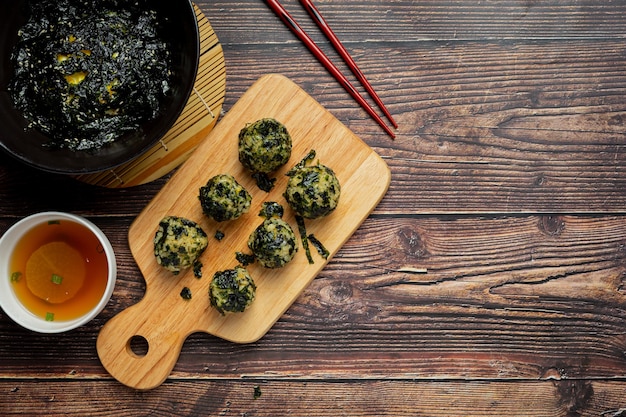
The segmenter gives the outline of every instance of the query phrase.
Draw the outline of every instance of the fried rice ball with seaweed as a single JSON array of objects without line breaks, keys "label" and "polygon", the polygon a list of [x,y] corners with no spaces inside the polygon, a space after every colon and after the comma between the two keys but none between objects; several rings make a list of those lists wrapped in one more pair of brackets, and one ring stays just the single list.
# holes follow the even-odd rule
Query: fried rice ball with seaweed
[{"label": "fried rice ball with seaweed", "polygon": [[294,257],[298,249],[296,236],[290,225],[281,218],[275,216],[264,220],[249,236],[248,245],[256,260],[265,268],[281,268],[291,261]]},{"label": "fried rice ball with seaweed", "polygon": [[200,226],[193,221],[185,218],[174,216],[166,216],[159,223],[154,239],[154,252],[157,262],[163,267],[176,275],[184,269],[192,267],[208,246],[208,236]]},{"label": "fried rice ball with seaweed", "polygon": [[292,144],[291,136],[284,125],[278,121],[272,118],[264,118],[247,125],[239,132],[238,140],[239,159],[243,166],[253,173],[257,173],[268,174],[276,170],[287,162],[291,156]]},{"label": "fried rice ball with seaweed", "polygon": [[199,191],[199,199],[204,214],[219,222],[236,219],[249,210],[252,198],[248,192],[243,186],[239,184],[233,176],[228,174],[220,174],[209,179],[205,186],[202,186]]},{"label": "fried rice ball with seaweed", "polygon": [[224,315],[229,312],[242,312],[254,301],[256,290],[256,286],[252,278],[246,269],[240,265],[235,268],[216,272],[209,286],[209,297],[211,305],[221,314]]},{"label": "fried rice ball with seaweed", "polygon": [[290,207],[299,215],[308,219],[316,219],[327,215],[334,211],[338,204],[341,192],[340,184],[333,170],[319,162],[315,165],[307,166],[303,164],[295,168],[288,173],[289,179],[284,195]]}]

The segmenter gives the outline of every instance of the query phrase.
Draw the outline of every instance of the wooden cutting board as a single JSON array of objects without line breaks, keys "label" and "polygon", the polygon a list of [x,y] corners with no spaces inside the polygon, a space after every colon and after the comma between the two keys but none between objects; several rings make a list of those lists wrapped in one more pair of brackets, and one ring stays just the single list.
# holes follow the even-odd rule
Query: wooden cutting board
[{"label": "wooden cutting board", "polygon": [[[315,249],[311,248],[315,264],[309,264],[302,246],[293,260],[282,269],[272,270],[253,264],[247,267],[257,286],[256,299],[245,312],[221,316],[209,303],[208,286],[215,271],[234,268],[238,263],[235,257],[237,251],[248,253],[247,237],[263,220],[258,214],[264,201],[277,201],[285,207],[285,219],[299,236],[294,215],[282,195],[287,182],[286,171],[299,161],[313,148],[319,161],[334,170],[343,188],[337,209],[327,217],[307,222],[307,231],[319,238],[333,256],[369,215],[386,193],[390,182],[390,172],[385,162],[369,147],[311,97],[291,81],[280,75],[271,74],[261,78],[246,92],[135,220],[129,230],[130,249],[146,281],[146,293],[142,300],[113,317],[102,329],[97,339],[97,350],[102,363],[110,374],[124,384],[137,389],[150,389],[158,386],[168,377],[178,358],[185,339],[194,332],[205,332],[236,343],[251,343],[262,337],[298,297],[328,262],[318,255]],[[238,133],[247,124],[265,117],[272,117],[285,124],[292,137],[293,149],[290,161],[274,175],[277,179],[274,189],[268,193],[260,190],[249,174],[238,161]],[[208,248],[202,256],[203,278],[197,279],[191,270],[175,276],[158,265],[153,254],[153,240],[159,221],[166,215],[182,216],[198,222],[210,237]],[[234,221],[218,223],[204,216],[198,200],[198,190],[210,177],[223,173],[232,174],[253,196],[251,211]],[[131,342],[139,338],[147,342],[147,351],[136,352]],[[179,294],[185,286],[192,292],[192,300],[184,300]],[[226,235],[220,242],[212,237],[218,229]]]}]

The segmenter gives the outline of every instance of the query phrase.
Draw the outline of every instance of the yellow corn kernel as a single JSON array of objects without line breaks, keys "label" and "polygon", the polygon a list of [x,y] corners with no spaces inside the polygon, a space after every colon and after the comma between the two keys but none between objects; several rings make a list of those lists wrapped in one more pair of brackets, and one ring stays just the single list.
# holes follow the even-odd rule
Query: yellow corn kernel
[{"label": "yellow corn kernel", "polygon": [[71,85],[77,85],[81,83],[85,78],[87,75],[87,73],[83,71],[79,71],[72,74],[69,74],[64,76],[67,82]]},{"label": "yellow corn kernel", "polygon": [[114,89],[115,87],[119,85],[119,80],[116,78],[106,85],[106,89],[110,96],[111,96],[117,93],[116,92]]}]

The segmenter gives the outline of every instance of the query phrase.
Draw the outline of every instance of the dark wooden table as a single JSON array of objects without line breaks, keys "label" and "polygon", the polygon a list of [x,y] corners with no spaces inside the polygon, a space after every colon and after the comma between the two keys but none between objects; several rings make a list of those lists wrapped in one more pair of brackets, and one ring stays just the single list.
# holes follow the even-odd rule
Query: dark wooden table
[{"label": "dark wooden table", "polygon": [[[371,216],[265,337],[253,344],[238,345],[204,334],[191,335],[170,378],[155,390],[140,392],[125,387],[109,376],[98,360],[95,344],[99,330],[111,317],[141,299],[145,285],[128,249],[127,230],[137,215],[167,181],[168,177],[143,186],[119,190],[104,189],[30,169],[4,155],[0,155],[0,233],[25,215],[44,210],[65,210],[86,216],[106,231],[118,255],[119,275],[114,297],[97,319],[82,328],[60,335],[32,334],[0,314],[0,415],[42,415],[381,416],[626,416],[626,0],[448,1],[319,0],[317,4],[401,124],[396,141],[391,141],[261,1],[198,1],[223,44],[227,70],[226,112],[258,77],[279,72],[295,81],[386,159],[393,175],[389,192]],[[283,3],[330,54],[330,48],[296,0]]]}]

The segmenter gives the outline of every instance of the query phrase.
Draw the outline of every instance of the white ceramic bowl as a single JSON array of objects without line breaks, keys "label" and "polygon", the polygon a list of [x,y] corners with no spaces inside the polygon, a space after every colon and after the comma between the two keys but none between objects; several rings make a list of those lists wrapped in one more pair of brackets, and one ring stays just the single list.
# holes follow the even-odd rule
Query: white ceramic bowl
[{"label": "white ceramic bowl", "polygon": [[[113,292],[116,280],[117,266],[114,252],[109,240],[99,228],[91,222],[82,217],[72,214],[60,212],[41,212],[27,217],[19,221],[9,228],[0,239],[0,306],[11,319],[23,327],[36,332],[45,333],[61,333],[79,327],[90,321],[100,313],[108,302]],[[61,221],[66,220],[75,222],[87,228],[98,240],[104,251],[108,268],[108,273],[106,287],[99,301],[91,310],[79,317],[71,320],[48,321],[32,313],[21,303],[12,287],[11,279],[10,260],[16,245],[27,231],[38,225],[57,220]]]}]

